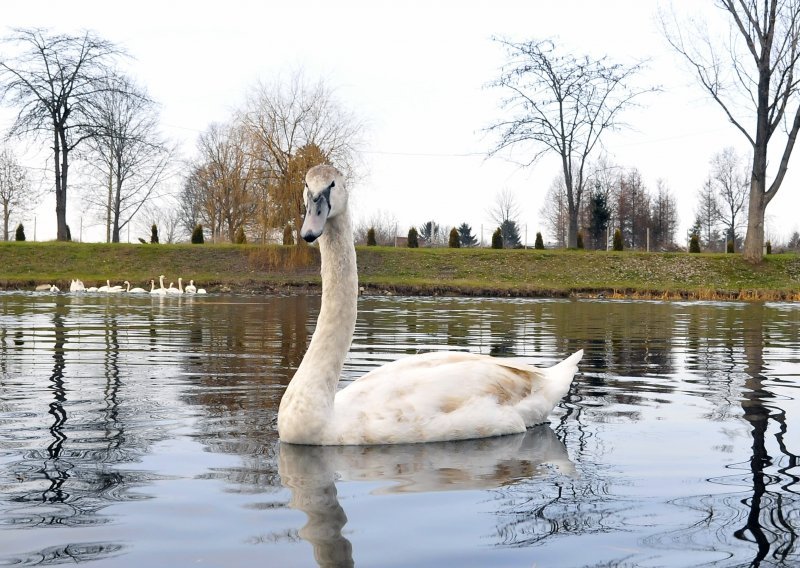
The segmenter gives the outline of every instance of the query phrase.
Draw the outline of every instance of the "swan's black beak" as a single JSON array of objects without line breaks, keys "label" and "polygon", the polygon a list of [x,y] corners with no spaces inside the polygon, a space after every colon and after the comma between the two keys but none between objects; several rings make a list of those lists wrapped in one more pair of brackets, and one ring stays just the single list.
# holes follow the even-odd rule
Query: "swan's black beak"
[{"label": "swan's black beak", "polygon": [[315,197],[308,190],[306,205],[306,212],[301,231],[301,237],[306,241],[310,243],[314,242],[323,233],[326,221],[330,212],[330,191],[334,184],[332,184]]}]

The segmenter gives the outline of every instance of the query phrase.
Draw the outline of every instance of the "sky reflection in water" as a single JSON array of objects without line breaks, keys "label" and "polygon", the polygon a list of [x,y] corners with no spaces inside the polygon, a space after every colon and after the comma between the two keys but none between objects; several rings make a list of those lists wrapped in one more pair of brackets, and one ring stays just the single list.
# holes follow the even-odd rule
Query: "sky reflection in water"
[{"label": "sky reflection in water", "polygon": [[0,293],[0,565],[54,564],[97,561],[104,566],[250,565],[287,566],[487,566],[737,566],[793,566],[798,564],[798,501],[800,310],[796,305],[417,298],[361,298],[356,338],[345,368],[345,380],[406,354],[443,348],[528,357],[535,363],[549,366],[580,347],[587,351],[572,390],[548,424],[517,436],[470,442],[371,448],[305,448],[279,445],[275,433],[277,403],[303,354],[318,311],[319,297],[263,297],[147,298]]}]

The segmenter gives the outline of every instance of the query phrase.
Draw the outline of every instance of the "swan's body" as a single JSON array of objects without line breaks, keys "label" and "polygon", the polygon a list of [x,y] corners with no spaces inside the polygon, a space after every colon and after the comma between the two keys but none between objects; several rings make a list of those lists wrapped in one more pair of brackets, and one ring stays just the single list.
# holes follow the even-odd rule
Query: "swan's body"
[{"label": "swan's body", "polygon": [[50,286],[49,291],[52,292],[60,292],[60,289],[54,284]]},{"label": "swan's body", "polygon": [[73,279],[75,280],[71,280],[70,287],[70,291],[73,292],[80,292],[85,291],[85,287],[83,282],[79,279]]},{"label": "swan's body", "polygon": [[174,283],[170,282],[169,288],[167,289],[167,293],[172,294],[183,294],[182,282],[182,278],[178,277],[178,288],[174,288]]},{"label": "swan's body", "polygon": [[337,392],[338,380],[352,339],[357,313],[358,282],[352,225],[347,208],[347,195],[340,173],[330,165],[311,168],[306,177],[306,216],[301,233],[306,241],[319,240],[323,288],[322,303],[316,328],[305,356],[281,400],[278,418],[279,435],[283,442],[320,445],[351,445],[409,443],[478,438],[524,432],[528,427],[544,422],[557,403],[568,391],[582,353],[578,352],[554,367],[541,370],[521,361],[460,352],[430,353],[408,357],[388,364],[369,373]]},{"label": "swan's body", "polygon": [[194,294],[197,292],[197,288],[193,285],[193,280],[190,280],[190,282],[184,289],[185,293],[190,294]]},{"label": "swan's body", "polygon": [[128,281],[123,282],[126,286],[126,292],[131,293],[146,293],[146,290],[140,287],[136,287],[132,288],[130,286],[130,282]]},{"label": "swan's body", "polygon": [[161,295],[165,295],[167,294],[167,290],[164,286],[164,275],[160,275],[159,277],[160,287],[154,290],[151,289],[151,294]]}]

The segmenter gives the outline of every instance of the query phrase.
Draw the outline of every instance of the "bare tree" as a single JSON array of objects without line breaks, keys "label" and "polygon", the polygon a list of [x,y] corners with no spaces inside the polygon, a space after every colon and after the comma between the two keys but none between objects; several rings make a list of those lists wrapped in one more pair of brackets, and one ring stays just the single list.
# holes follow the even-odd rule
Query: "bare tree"
[{"label": "bare tree", "polygon": [[108,88],[107,78],[113,73],[111,64],[115,57],[124,53],[113,44],[87,32],[81,36],[49,35],[44,29],[14,29],[13,34],[5,39],[5,44],[23,48],[14,56],[0,59],[0,95],[19,111],[8,134],[15,136],[29,135],[51,137],[55,179],[57,240],[68,239],[66,217],[68,178],[71,152],[84,140],[92,135],[94,103],[98,95]]},{"label": "bare tree", "polygon": [[647,232],[650,222],[650,212],[651,198],[640,173],[637,169],[633,168],[618,177],[618,181],[612,192],[613,196],[612,203],[614,211],[613,216],[618,228],[621,230],[626,249],[642,249],[646,246]]},{"label": "bare tree", "polygon": [[[760,262],[763,257],[765,209],[782,185],[800,126],[800,85],[796,76],[800,47],[800,0],[764,0],[760,2],[739,0],[717,0],[716,4],[729,15],[731,32],[717,42],[706,29],[687,26],[673,18],[671,22],[662,16],[662,26],[669,42],[691,65],[701,85],[719,106],[727,118],[744,136],[752,148],[753,155],[748,198],[748,221],[743,253],[750,262]],[[786,139],[776,167],[768,173],[768,150],[774,135],[782,125],[786,127]]]},{"label": "bare tree", "polygon": [[188,202],[184,207],[198,216],[193,220],[200,221],[210,232],[213,240],[218,241],[226,239],[233,243],[236,233],[240,228],[244,229],[255,217],[257,208],[253,188],[262,181],[257,167],[247,145],[246,133],[240,125],[214,123],[198,139],[199,162],[192,167],[184,186],[183,199]]},{"label": "bare tree", "polygon": [[355,231],[355,238],[357,243],[362,244],[366,244],[367,240],[367,232],[372,228],[375,232],[376,243],[380,245],[393,245],[398,232],[398,221],[395,215],[389,211],[379,210],[372,214],[369,218],[364,219],[357,224]]},{"label": "bare tree", "polygon": [[183,227],[180,208],[173,198],[163,198],[158,201],[152,200],[144,204],[136,217],[135,228],[138,234],[145,236],[149,235],[151,228],[154,224],[158,227],[160,243],[176,243],[181,241],[181,234],[187,235],[188,231],[181,231]]},{"label": "bare tree", "polygon": [[3,230],[3,241],[9,241],[9,222],[12,214],[18,214],[33,207],[35,198],[30,181],[25,168],[20,165],[12,151],[3,147],[0,151],[0,206],[2,206]]},{"label": "bare tree", "polygon": [[514,193],[510,189],[506,188],[496,194],[494,203],[490,208],[488,212],[491,220],[500,227],[505,248],[514,248],[521,245],[520,239],[518,222],[521,212],[519,204]]},{"label": "bare tree", "polygon": [[298,241],[302,214],[302,192],[304,171],[298,176],[299,169],[325,162],[335,164],[353,182],[355,170],[356,149],[363,127],[360,121],[337,101],[333,92],[321,81],[310,84],[301,72],[296,72],[287,83],[260,84],[254,89],[240,118],[250,138],[250,148],[268,182],[271,194],[272,227],[282,227],[289,223],[294,224]]},{"label": "bare tree", "polygon": [[718,219],[726,228],[726,239],[736,245],[737,233],[743,223],[743,219],[750,191],[749,172],[753,168],[748,164],[743,166],[740,158],[733,147],[726,147],[711,159],[711,176],[719,198]]},{"label": "bare tree", "polygon": [[[87,139],[89,150],[87,164],[95,179],[101,182],[92,184],[88,199],[105,212],[107,242],[120,242],[120,231],[126,226],[169,175],[168,167],[174,151],[160,134],[157,107],[142,89],[123,76],[116,76],[108,80],[107,88],[99,93],[95,102],[93,136]],[[105,190],[96,190],[105,185]]]},{"label": "bare tree", "polygon": [[698,196],[698,203],[696,211],[696,219],[695,224],[704,248],[711,250],[717,250],[719,247],[719,234],[718,230],[719,218],[719,205],[716,194],[713,187],[713,181],[709,178],[704,184]]},{"label": "bare tree", "polygon": [[510,61],[504,68],[499,79],[491,84],[509,93],[502,105],[514,112],[512,117],[492,125],[489,130],[499,133],[500,139],[492,153],[518,146],[530,151],[530,159],[522,165],[530,165],[545,153],[554,152],[561,160],[569,221],[567,246],[576,247],[581,202],[588,178],[588,161],[606,131],[623,127],[618,117],[640,95],[654,90],[650,88],[635,90],[629,87],[630,80],[642,68],[642,64],[627,66],[611,63],[605,59],[593,60],[588,57],[577,58],[570,55],[558,55],[551,40],[519,42],[498,40],[507,50]]},{"label": "bare tree", "polygon": [[677,203],[675,198],[664,180],[660,179],[657,182],[657,188],[655,196],[652,199],[650,217],[650,233],[651,247],[655,250],[668,250],[674,247],[674,239],[678,224]]},{"label": "bare tree", "polygon": [[563,175],[559,175],[553,181],[548,191],[543,205],[540,214],[544,219],[549,233],[559,247],[567,247],[567,236],[569,220],[566,190]]}]

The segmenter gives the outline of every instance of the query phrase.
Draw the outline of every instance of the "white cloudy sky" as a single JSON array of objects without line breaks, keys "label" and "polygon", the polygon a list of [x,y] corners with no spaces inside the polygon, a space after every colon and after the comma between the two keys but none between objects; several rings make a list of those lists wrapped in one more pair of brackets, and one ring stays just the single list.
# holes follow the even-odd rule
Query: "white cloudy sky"
[{"label": "white cloudy sky", "polygon": [[[638,168],[650,189],[663,178],[678,198],[683,231],[692,222],[696,193],[708,174],[710,157],[727,145],[747,151],[743,136],[727,123],[719,109],[709,102],[677,55],[669,49],[657,23],[657,0],[474,1],[470,0],[339,1],[191,1],[179,0],[126,2],[41,0],[4,5],[3,22],[9,27],[44,27],[60,33],[90,29],[125,48],[133,57],[129,69],[161,104],[165,133],[181,142],[183,155],[191,156],[197,135],[213,121],[224,121],[258,80],[270,81],[301,67],[310,78],[321,77],[335,89],[341,103],[355,112],[369,125],[364,151],[365,175],[355,189],[357,216],[366,219],[381,210],[397,218],[402,232],[431,218],[446,226],[468,221],[478,233],[483,224],[488,236],[490,223],[487,212],[499,190],[511,189],[522,206],[521,224],[527,228],[529,242],[543,227],[539,213],[546,192],[559,170],[556,160],[546,159],[524,170],[504,159],[485,157],[493,142],[483,130],[501,116],[500,93],[484,86],[497,76],[505,54],[491,36],[520,40],[550,37],[577,55],[605,56],[624,63],[648,58],[649,68],[640,81],[661,86],[662,92],[640,100],[642,106],[624,115],[633,128],[605,139],[609,159],[622,166]],[[768,233],[782,238],[797,228],[797,181],[791,173],[768,211]],[[54,238],[54,196],[49,194],[37,212],[37,239]],[[75,200],[68,204],[68,221],[74,233],[83,213]],[[84,218],[84,240],[99,240],[104,232]],[[697,0],[675,0],[679,13],[705,5]],[[710,17],[722,17],[718,10],[705,8]]]}]

